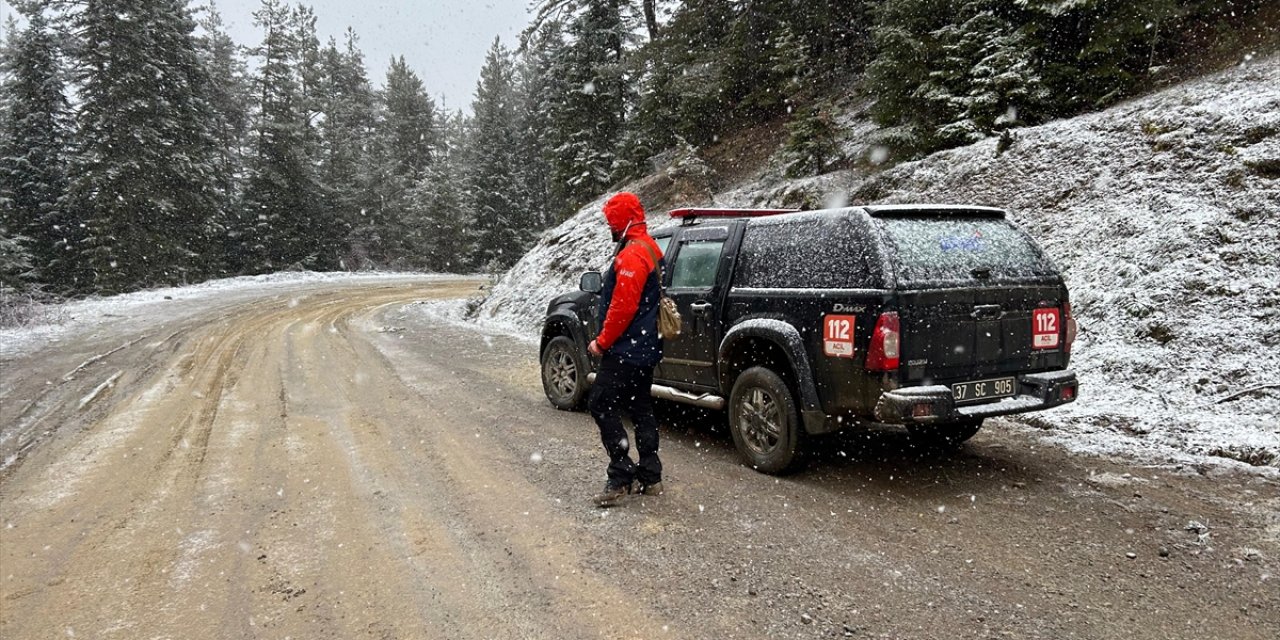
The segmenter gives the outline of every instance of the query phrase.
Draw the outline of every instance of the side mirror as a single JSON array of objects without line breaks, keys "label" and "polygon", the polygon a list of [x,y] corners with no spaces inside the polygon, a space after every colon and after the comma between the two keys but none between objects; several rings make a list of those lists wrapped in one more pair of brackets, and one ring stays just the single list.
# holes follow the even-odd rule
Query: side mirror
[{"label": "side mirror", "polygon": [[602,291],[602,275],[598,272],[586,272],[581,275],[579,287],[582,291],[598,294]]}]

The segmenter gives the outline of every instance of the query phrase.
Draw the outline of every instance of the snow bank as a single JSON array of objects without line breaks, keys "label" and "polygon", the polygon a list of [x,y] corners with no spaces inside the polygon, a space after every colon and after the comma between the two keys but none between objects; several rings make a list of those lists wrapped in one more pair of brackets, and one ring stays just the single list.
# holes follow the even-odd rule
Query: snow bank
[{"label": "snow bank", "polygon": [[[1280,56],[1270,56],[1090,115],[1017,131],[1013,145],[1000,154],[995,139],[940,153],[872,175],[850,170],[803,180],[785,180],[775,162],[711,199],[724,206],[776,206],[802,201],[831,203],[942,202],[1002,206],[1047,249],[1065,272],[1082,329],[1073,362],[1082,379],[1082,398],[1076,405],[1025,417],[1024,423],[1049,430],[1046,437],[1080,451],[1192,462],[1235,460],[1269,468],[1280,468],[1280,387],[1280,349],[1280,82]],[[500,281],[478,309],[478,316],[535,335],[550,297],[574,288],[580,271],[604,267],[611,247],[596,201],[553,230]]]}]

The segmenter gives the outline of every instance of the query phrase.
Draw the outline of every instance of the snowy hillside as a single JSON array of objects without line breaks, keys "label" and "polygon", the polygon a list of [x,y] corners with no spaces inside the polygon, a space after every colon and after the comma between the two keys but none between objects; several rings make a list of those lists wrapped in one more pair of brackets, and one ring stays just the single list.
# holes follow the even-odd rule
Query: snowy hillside
[{"label": "snowy hillside", "polygon": [[[876,202],[951,202],[1002,206],[1048,250],[1065,272],[1082,328],[1074,362],[1082,380],[1082,400],[1074,406],[1025,417],[1025,424],[1052,430],[1047,437],[1084,451],[1121,452],[1145,458],[1192,462],[1233,460],[1280,469],[1280,242],[1280,56],[1270,56],[1087,116],[1017,131],[1015,142],[1000,154],[993,139],[872,174],[849,170],[806,180],[783,181],[776,162],[759,170],[752,179],[709,198],[693,199],[639,193],[651,209],[679,204],[775,206],[799,201],[860,204]],[[578,272],[606,264],[610,244],[600,213],[601,202],[593,202],[573,218],[545,234],[536,248],[507,273],[477,310],[478,317],[534,334],[551,296],[575,288]],[[651,215],[655,227],[666,219]]]}]

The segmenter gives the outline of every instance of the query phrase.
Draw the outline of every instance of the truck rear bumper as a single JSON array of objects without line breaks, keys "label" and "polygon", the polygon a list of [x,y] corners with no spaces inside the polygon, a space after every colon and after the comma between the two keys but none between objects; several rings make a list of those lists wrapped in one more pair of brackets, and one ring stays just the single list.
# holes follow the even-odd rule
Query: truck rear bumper
[{"label": "truck rear bumper", "polygon": [[942,385],[908,387],[882,393],[875,408],[875,417],[877,421],[889,424],[927,424],[952,422],[1043,410],[1075,401],[1079,385],[1073,370],[1017,375],[1018,391],[1016,395],[998,400],[974,404],[956,405],[951,387]]}]

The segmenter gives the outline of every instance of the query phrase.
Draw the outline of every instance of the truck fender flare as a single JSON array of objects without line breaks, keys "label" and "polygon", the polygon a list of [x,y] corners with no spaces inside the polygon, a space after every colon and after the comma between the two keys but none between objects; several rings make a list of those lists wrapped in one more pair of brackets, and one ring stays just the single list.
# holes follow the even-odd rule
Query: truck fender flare
[{"label": "truck fender flare", "polygon": [[577,315],[567,308],[563,308],[550,313],[544,321],[539,350],[539,358],[546,346],[555,336],[567,334],[585,354],[588,341],[585,338],[585,331]]},{"label": "truck fender flare", "polygon": [[[797,387],[802,413],[809,414],[822,411],[803,340],[798,330],[792,325],[786,322],[774,319],[751,319],[740,323],[729,329],[721,343],[718,353],[718,361],[726,363],[729,352],[743,339],[758,338],[772,342],[781,348],[786,355]],[[730,389],[727,368],[721,370],[721,386],[726,392]]]}]

